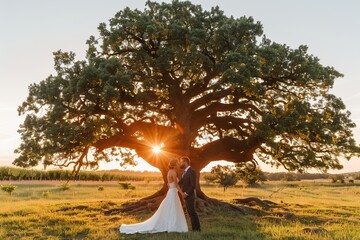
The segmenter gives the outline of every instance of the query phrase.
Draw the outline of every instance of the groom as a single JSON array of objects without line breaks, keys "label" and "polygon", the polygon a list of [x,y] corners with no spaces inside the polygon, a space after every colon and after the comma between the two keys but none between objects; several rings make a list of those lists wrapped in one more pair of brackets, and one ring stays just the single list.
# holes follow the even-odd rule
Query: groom
[{"label": "groom", "polygon": [[185,200],[187,209],[188,212],[191,220],[192,230],[195,231],[199,231],[201,230],[198,216],[195,210],[195,202],[196,196],[195,192],[196,180],[196,174],[194,170],[190,167],[190,159],[185,156],[180,158],[180,164],[179,164],[181,169],[184,169],[184,174],[183,172],[182,178],[179,182],[179,186],[180,185],[183,192],[184,192],[183,196]]}]

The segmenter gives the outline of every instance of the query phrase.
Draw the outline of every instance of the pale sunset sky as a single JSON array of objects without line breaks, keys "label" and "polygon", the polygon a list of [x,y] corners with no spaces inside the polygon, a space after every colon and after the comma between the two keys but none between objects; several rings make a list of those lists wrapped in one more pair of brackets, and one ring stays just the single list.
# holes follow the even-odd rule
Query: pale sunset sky
[{"label": "pale sunset sky", "polygon": [[[17,114],[17,108],[26,98],[28,94],[28,86],[32,83],[38,83],[54,72],[52,52],[59,50],[75,52],[78,60],[85,58],[86,42],[90,35],[98,35],[97,26],[102,22],[107,22],[117,12],[125,7],[144,9],[146,0],[63,0],[59,1],[41,0],[0,0],[0,78],[1,82],[0,93],[0,166],[10,166],[16,155],[12,152],[20,145],[20,136],[17,132],[18,127],[24,119]],[[264,32],[270,40],[296,48],[300,45],[307,45],[310,53],[318,57],[323,65],[333,66],[337,70],[344,74],[344,78],[338,78],[331,92],[342,98],[348,110],[352,113],[351,118],[357,125],[354,133],[356,140],[360,143],[360,17],[360,1],[356,0],[341,1],[337,0],[239,0],[194,0],[190,2],[202,5],[203,9],[209,9],[217,4],[229,17],[251,16],[262,23]],[[355,158],[350,161],[342,161],[344,169],[337,171],[328,171],[334,173],[360,171],[360,159]],[[140,159],[139,164],[134,170],[156,170]],[[119,169],[119,162],[100,166],[104,169]],[[283,169],[276,169],[261,165],[264,171],[278,171]],[[204,170],[210,170],[215,163],[209,166]]]}]

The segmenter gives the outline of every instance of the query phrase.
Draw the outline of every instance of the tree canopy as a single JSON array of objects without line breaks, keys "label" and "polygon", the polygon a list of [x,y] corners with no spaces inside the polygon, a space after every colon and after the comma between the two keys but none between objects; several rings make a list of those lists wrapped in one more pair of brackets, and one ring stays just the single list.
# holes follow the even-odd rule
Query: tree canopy
[{"label": "tree canopy", "polygon": [[[352,130],[355,126],[341,99],[330,93],[334,80],[343,76],[332,67],[323,66],[317,57],[309,54],[306,45],[294,49],[267,39],[263,32],[262,25],[251,17],[228,17],[217,6],[208,11],[188,1],[174,1],[170,3],[147,2],[143,11],[126,8],[120,11],[107,23],[99,24],[99,37],[91,36],[87,42],[88,46],[86,60],[75,60],[75,53],[58,51],[54,53],[55,74],[40,82],[30,85],[28,97],[18,109],[19,114],[27,115],[19,130],[23,141],[16,151],[20,155],[13,163],[18,166],[27,167],[42,164],[46,165],[73,166],[75,171],[84,166],[96,167],[99,161],[117,159],[121,163],[132,163],[135,154],[162,171],[166,171],[168,158],[181,155],[190,155],[193,168],[198,172],[212,161],[223,160],[235,163],[261,161],[293,170],[341,168],[340,157],[350,158],[360,153],[353,137]],[[155,154],[152,150],[152,146],[161,146],[161,153]]]}]

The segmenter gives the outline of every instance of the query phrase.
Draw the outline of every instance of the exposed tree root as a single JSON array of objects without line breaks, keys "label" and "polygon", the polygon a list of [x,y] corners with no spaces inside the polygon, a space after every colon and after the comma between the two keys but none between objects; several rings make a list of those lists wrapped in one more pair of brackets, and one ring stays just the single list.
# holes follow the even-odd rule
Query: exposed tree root
[{"label": "exposed tree root", "polygon": [[277,206],[277,204],[271,201],[267,200],[260,200],[259,198],[249,197],[251,198],[237,199],[233,199],[233,202],[236,204],[240,204],[250,206],[258,206],[262,207],[262,208],[267,210],[269,209]]},{"label": "exposed tree root", "polygon": [[[255,215],[267,219],[274,221],[280,222],[284,220],[290,220],[296,218],[295,214],[285,211],[275,211],[268,212],[272,208],[283,208],[276,203],[268,200],[262,200],[253,197],[241,199],[233,199],[233,204],[216,199],[207,197],[204,193],[200,192],[196,200],[196,208],[199,214],[211,214],[215,208],[221,207],[226,208],[232,211],[245,215]],[[156,193],[151,196],[137,200],[132,201],[124,203],[120,208],[115,208],[108,210],[104,211],[104,215],[113,215],[121,213],[134,214],[147,213],[154,212],[159,206],[166,195],[166,192],[162,189]],[[183,198],[180,198],[182,201],[184,206]],[[186,212],[186,207],[184,207],[184,211]],[[310,232],[316,232],[314,231],[307,231]]]},{"label": "exposed tree root", "polygon": [[[246,215],[263,215],[265,214],[263,211],[244,206],[240,206],[226,202],[216,199],[207,197],[204,201],[204,199],[197,199],[197,209],[201,212],[207,212],[211,211],[212,207],[224,207],[229,209],[240,213]],[[198,202],[204,202],[205,208],[203,209],[201,209],[201,205],[199,206]]]},{"label": "exposed tree root", "polygon": [[[120,213],[135,214],[155,211],[159,206],[163,199],[165,198],[166,194],[161,195],[159,194],[154,194],[154,195],[142,199],[124,203],[120,208],[116,208],[104,211],[104,215],[112,215]],[[261,216],[266,214],[265,212],[260,210],[245,206],[240,206],[212,198],[207,197],[206,195],[202,195],[203,198],[198,197],[196,200],[196,208],[199,213],[207,214],[212,212],[213,207],[224,207],[234,211],[236,211],[242,214],[251,215],[261,215]],[[186,211],[185,206],[184,209]]]},{"label": "exposed tree root", "polygon": [[164,199],[165,195],[160,195],[162,196],[158,196],[151,198],[145,198],[138,200],[127,202],[123,204],[120,208],[116,208],[104,211],[104,215],[112,215],[116,214],[121,213],[135,214],[145,212],[151,212],[157,209],[162,201]]}]

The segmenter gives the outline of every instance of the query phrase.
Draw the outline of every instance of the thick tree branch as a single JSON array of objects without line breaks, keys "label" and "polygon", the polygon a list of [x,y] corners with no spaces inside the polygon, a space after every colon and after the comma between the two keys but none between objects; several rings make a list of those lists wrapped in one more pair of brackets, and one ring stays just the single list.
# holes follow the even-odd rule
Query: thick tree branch
[{"label": "thick tree branch", "polygon": [[110,57],[112,56],[116,56],[129,53],[134,53],[138,52],[138,49],[128,48],[123,48],[125,49],[120,49],[117,51],[110,53],[108,53],[106,52],[101,55],[105,55]]},{"label": "thick tree branch", "polygon": [[199,158],[204,159],[209,162],[213,161],[224,160],[236,163],[239,162],[245,162],[253,160],[253,155],[257,148],[259,148],[262,142],[259,138],[254,136],[244,140],[239,140],[234,138],[228,137],[224,137],[223,139],[219,139],[212,142],[208,143],[199,150]]},{"label": "thick tree branch", "polygon": [[230,88],[219,91],[213,91],[193,101],[190,105],[192,111],[194,111],[200,107],[204,106],[214,101],[219,101],[223,98],[233,93],[233,90]]},{"label": "thick tree branch", "polygon": [[124,135],[121,133],[115,135],[105,139],[101,139],[97,141],[94,145],[94,146],[99,152],[112,147],[122,147],[131,149],[135,149],[140,148],[146,146],[146,144],[142,141],[141,141],[134,137],[132,137],[128,135]]},{"label": "thick tree branch", "polygon": [[205,126],[209,124],[213,124],[220,128],[225,129],[223,130],[233,129],[237,129],[237,127],[245,128],[245,129],[249,131],[253,131],[253,126],[252,122],[248,119],[230,116],[217,117],[215,116],[210,116],[206,118],[196,119],[192,122],[191,127],[192,131],[196,131],[202,127],[203,126]]},{"label": "thick tree branch", "polygon": [[206,76],[197,83],[192,86],[186,91],[185,96],[190,99],[202,93],[207,90],[209,82],[218,76],[218,72],[214,70],[212,71],[206,71]]},{"label": "thick tree branch", "polygon": [[213,114],[217,114],[219,112],[234,111],[239,110],[239,109],[248,111],[251,110],[255,112],[260,115],[263,115],[263,112],[254,105],[253,104],[245,103],[241,103],[241,102],[230,104],[226,104],[218,102],[216,102],[211,104],[207,107],[200,109],[194,112],[192,119],[203,118],[204,118]]}]

